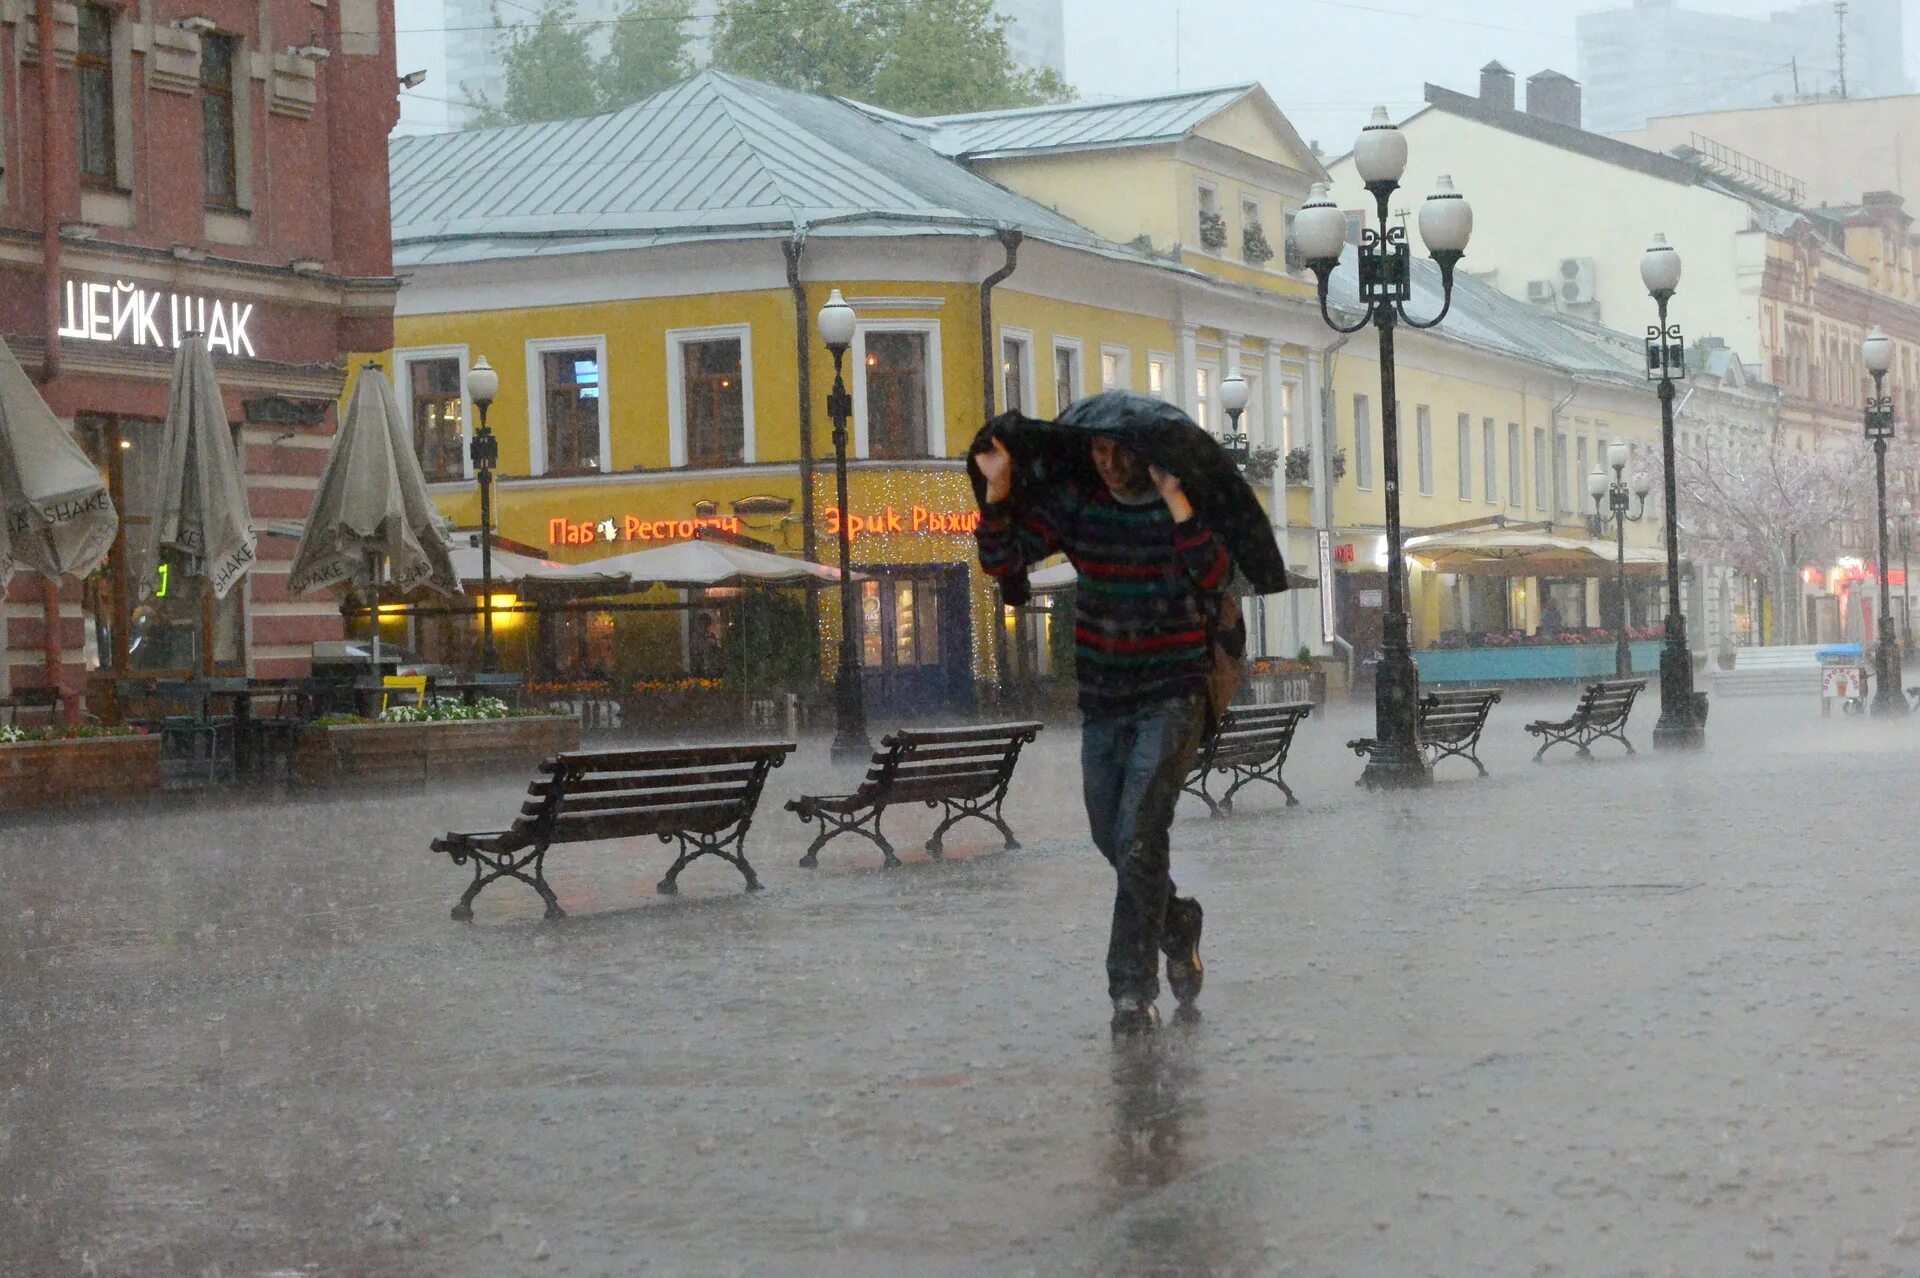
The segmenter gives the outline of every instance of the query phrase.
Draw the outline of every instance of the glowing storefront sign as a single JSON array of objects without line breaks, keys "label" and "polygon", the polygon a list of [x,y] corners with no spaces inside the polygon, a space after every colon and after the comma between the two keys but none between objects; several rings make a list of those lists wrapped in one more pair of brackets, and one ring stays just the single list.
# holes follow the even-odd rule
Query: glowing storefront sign
[{"label": "glowing storefront sign", "polygon": [[549,520],[549,544],[557,546],[580,546],[601,543],[691,540],[700,528],[717,528],[737,535],[743,530],[739,517],[694,517],[678,519],[645,520],[633,515],[575,523],[562,517]]},{"label": "glowing storefront sign", "polygon": [[[938,534],[972,534],[981,519],[977,511],[949,512],[936,511],[920,505],[911,506],[904,512],[890,504],[866,515],[855,513],[849,516],[847,524],[850,542],[863,535]],[[824,512],[829,536],[838,537],[840,530],[840,509],[829,505]]]},{"label": "glowing storefront sign", "polygon": [[177,348],[188,333],[204,333],[210,350],[254,358],[255,352],[248,329],[255,305],[237,301],[156,290],[125,280],[111,284],[70,280],[65,282],[64,321],[58,332],[63,339],[170,349]]}]

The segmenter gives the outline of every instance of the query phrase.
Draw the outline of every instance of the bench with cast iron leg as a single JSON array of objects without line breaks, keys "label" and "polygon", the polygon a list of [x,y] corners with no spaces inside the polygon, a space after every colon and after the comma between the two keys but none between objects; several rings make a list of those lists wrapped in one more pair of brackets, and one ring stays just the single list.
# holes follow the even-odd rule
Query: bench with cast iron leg
[{"label": "bench with cast iron leg", "polygon": [[[1284,793],[1287,806],[1296,806],[1299,801],[1281,776],[1297,727],[1313,711],[1310,702],[1229,707],[1214,733],[1203,744],[1182,790],[1204,801],[1212,818],[1231,814],[1234,795],[1253,781],[1264,781]],[[1232,781],[1217,801],[1209,792],[1208,779],[1215,772],[1231,774]]]},{"label": "bench with cast iron leg", "polygon": [[1420,707],[1419,726],[1421,741],[1431,752],[1431,764],[1435,766],[1445,757],[1460,757],[1473,763],[1482,778],[1490,775],[1477,756],[1477,747],[1492,706],[1502,699],[1503,689],[1444,689],[1430,691],[1423,696]]},{"label": "bench with cast iron leg", "polygon": [[553,844],[651,836],[679,845],[679,855],[656,889],[663,894],[676,892],[679,872],[699,856],[714,855],[739,868],[750,891],[761,886],[744,853],[744,840],[770,768],[780,766],[796,747],[790,742],[565,753],[542,763],[515,822],[507,831],[449,834],[433,841],[432,850],[449,854],[456,866],[473,860],[473,880],[451,913],[456,920],[471,920],[473,899],[489,884],[502,877],[520,880],[541,895],[549,918],[565,915],[544,876],[544,857]]},{"label": "bench with cast iron leg", "polygon": [[1043,726],[1037,722],[1018,722],[965,728],[900,730],[884,738],[861,785],[850,794],[803,796],[785,804],[806,823],[818,819],[823,827],[799,862],[802,867],[815,867],[819,848],[843,833],[856,833],[880,848],[887,868],[901,864],[879,826],[888,807],[919,802],[944,808],[944,818],[924,846],[938,860],[945,833],[961,820],[974,816],[999,828],[1009,851],[1020,847],[1000,812],[1022,746],[1033,741]]},{"label": "bench with cast iron leg", "polygon": [[1537,763],[1551,746],[1563,742],[1573,744],[1580,756],[1591,761],[1590,745],[1603,738],[1616,739],[1632,754],[1636,752],[1625,736],[1625,727],[1636,697],[1646,685],[1646,680],[1600,681],[1586,687],[1573,715],[1564,721],[1541,720],[1527,725],[1526,732],[1544,739],[1533,760]]}]

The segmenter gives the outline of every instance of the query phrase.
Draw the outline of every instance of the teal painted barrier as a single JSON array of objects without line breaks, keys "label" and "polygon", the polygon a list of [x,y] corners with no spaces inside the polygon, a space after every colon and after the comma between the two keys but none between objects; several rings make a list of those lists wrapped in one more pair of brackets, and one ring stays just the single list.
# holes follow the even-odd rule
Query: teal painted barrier
[{"label": "teal painted barrier", "polygon": [[[1458,683],[1501,684],[1530,681],[1591,681],[1615,676],[1615,644],[1599,644],[1519,646],[1502,648],[1472,648],[1417,651],[1413,654],[1422,683],[1436,684]],[[1658,674],[1662,640],[1637,641],[1628,645],[1634,674]]]}]

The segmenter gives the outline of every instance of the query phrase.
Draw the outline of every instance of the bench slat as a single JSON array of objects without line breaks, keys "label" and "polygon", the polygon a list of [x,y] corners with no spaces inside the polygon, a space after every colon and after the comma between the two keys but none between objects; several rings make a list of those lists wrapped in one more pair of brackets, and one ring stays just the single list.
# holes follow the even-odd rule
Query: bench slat
[{"label": "bench slat", "polygon": [[995,740],[1009,740],[1040,731],[1043,725],[1036,721],[1024,721],[960,728],[900,729],[883,738],[883,745],[890,746],[897,744],[933,745]]},{"label": "bench slat", "polygon": [[565,768],[584,773],[615,771],[638,772],[760,762],[769,759],[782,759],[797,748],[793,742],[766,742],[705,746],[564,753],[542,764],[542,770],[551,773]]},{"label": "bench slat", "polygon": [[[675,791],[655,790],[606,795],[592,798],[576,798],[569,794],[563,801],[560,810],[561,816],[609,811],[644,811],[715,802],[743,802],[750,787],[735,785],[731,786],[701,787]],[[523,818],[535,818],[546,809],[547,800],[524,802],[521,812]]]},{"label": "bench slat", "polygon": [[715,833],[740,819],[743,805],[737,801],[655,809],[632,813],[586,814],[575,816],[562,815],[555,823],[551,836],[552,842],[573,842],[681,832]]},{"label": "bench slat", "polygon": [[[592,774],[566,782],[565,792],[568,796],[628,790],[660,789],[689,784],[749,782],[757,769],[753,767],[724,767],[704,770],[688,769],[645,774]],[[528,787],[529,796],[550,796],[561,783],[555,778],[541,778]]]}]

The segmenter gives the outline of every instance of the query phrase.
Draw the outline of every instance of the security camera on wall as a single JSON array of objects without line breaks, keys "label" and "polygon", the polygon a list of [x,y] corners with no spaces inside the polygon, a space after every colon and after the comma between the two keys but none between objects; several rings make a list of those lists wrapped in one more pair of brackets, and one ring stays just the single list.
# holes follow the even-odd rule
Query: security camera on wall
[{"label": "security camera on wall", "polygon": [[175,29],[188,31],[198,35],[210,34],[218,30],[218,24],[210,18],[199,16],[190,16],[173,20],[170,25]]}]

